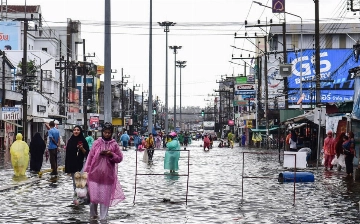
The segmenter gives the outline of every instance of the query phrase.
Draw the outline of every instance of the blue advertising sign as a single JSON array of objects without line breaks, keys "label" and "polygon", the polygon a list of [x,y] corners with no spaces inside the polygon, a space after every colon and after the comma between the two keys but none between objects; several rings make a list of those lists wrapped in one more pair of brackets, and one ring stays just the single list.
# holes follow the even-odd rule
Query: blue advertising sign
[{"label": "blue advertising sign", "polygon": [[236,90],[235,93],[235,95],[255,95],[256,94],[255,90]]},{"label": "blue advertising sign", "polygon": [[[352,68],[360,65],[360,62],[355,62],[352,49],[322,49],[320,52],[320,88],[321,102],[325,103],[332,102],[339,102],[353,99],[354,91],[354,79],[348,71]],[[313,59],[314,50],[304,50],[302,60],[302,88],[305,95],[304,103],[316,102],[316,95],[315,88],[316,84],[315,69],[315,62]],[[300,70],[301,60],[299,52],[288,52],[288,60],[292,65],[292,75],[288,77],[289,95],[289,103],[296,103],[300,97]],[[294,96],[290,94],[294,92]]]},{"label": "blue advertising sign", "polygon": [[21,24],[20,21],[0,21],[0,49],[3,50],[21,50],[20,47]]}]

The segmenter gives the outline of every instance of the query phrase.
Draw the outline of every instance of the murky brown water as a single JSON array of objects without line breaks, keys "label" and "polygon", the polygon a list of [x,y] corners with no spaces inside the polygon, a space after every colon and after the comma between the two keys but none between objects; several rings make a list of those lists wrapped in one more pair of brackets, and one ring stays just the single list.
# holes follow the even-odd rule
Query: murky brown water
[{"label": "murky brown water", "polygon": [[[267,176],[272,178],[266,179],[244,179],[244,200],[241,196],[242,178],[242,150],[259,152],[259,149],[223,148],[215,148],[205,153],[199,146],[200,142],[195,141],[190,147],[190,170],[188,204],[185,206],[186,183],[187,177],[169,178],[162,176],[138,176],[136,202],[134,206],[135,158],[136,152],[132,150],[124,152],[125,160],[119,165],[119,175],[126,197],[125,201],[110,209],[108,223],[359,223],[360,182],[344,179],[345,172],[330,171],[326,172],[321,169],[311,168],[306,170],[315,173],[315,183],[296,183],[296,201],[293,207],[293,183],[282,184],[277,181],[278,174],[284,170],[278,162],[278,155],[268,155],[246,154],[245,159],[245,176]],[[60,175],[58,181],[52,183],[46,174],[38,182],[0,193],[0,223],[89,223],[89,206],[72,207],[72,179],[65,175]],[[151,167],[138,160],[138,173],[164,173],[163,166],[164,151],[155,151],[154,163]],[[0,156],[0,186],[8,185],[13,183],[11,166],[3,153]],[[187,154],[182,152],[179,174],[187,174]],[[170,198],[173,203],[164,203],[162,198]],[[50,168],[49,163],[44,163],[43,168]],[[138,157],[142,157],[142,153],[138,153]],[[30,179],[36,179],[28,174]]]}]

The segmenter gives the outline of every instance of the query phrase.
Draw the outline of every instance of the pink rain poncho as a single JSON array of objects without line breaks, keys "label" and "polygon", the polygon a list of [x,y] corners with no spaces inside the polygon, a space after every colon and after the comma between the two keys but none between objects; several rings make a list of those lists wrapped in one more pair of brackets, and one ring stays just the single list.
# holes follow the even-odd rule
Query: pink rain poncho
[{"label": "pink rain poncho", "polygon": [[[94,204],[103,204],[109,207],[117,204],[125,199],[123,191],[117,176],[118,170],[118,164],[123,160],[123,155],[117,143],[114,139],[108,140],[110,141],[105,141],[100,137],[93,143],[92,150],[90,151],[84,168],[84,172],[88,172],[88,179],[87,181],[90,198],[90,202]],[[114,156],[108,157],[100,154],[100,152],[104,150],[110,150]]]}]

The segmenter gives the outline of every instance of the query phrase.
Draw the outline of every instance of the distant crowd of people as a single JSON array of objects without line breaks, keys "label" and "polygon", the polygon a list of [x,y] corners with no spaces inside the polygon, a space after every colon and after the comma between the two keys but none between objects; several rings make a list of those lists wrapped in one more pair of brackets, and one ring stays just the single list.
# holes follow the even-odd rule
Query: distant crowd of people
[{"label": "distant crowd of people", "polygon": [[[82,128],[78,125],[74,126],[71,136],[65,146],[65,167],[64,172],[72,177],[72,183],[74,192],[73,199],[73,203],[77,205],[81,203],[86,204],[90,203],[90,215],[92,219],[98,219],[103,220],[107,218],[109,207],[113,206],[124,200],[125,198],[121,185],[118,179],[118,165],[123,159],[123,155],[121,147],[126,150],[131,139],[126,131],[120,136],[121,146],[114,137],[114,128],[111,123],[106,122],[103,127],[101,132],[101,136],[95,140],[92,136],[92,132],[87,132],[88,136],[85,138]],[[30,148],[24,140],[21,134],[17,134],[16,141],[12,144],[10,149],[11,159],[15,176],[18,177],[24,176],[28,167],[30,152],[30,171],[33,173],[41,173],[43,162],[44,154],[49,153],[51,168],[50,176],[56,178],[58,174],[58,153],[62,144],[62,140],[54,122],[51,120],[45,140],[41,137],[40,133],[36,133],[31,139]],[[146,162],[152,163],[154,153],[154,149],[162,147],[162,142],[166,148],[164,160],[164,169],[173,174],[179,170],[180,146],[189,144],[188,134],[171,132],[167,135],[160,132],[154,136],[151,132],[147,138],[136,133],[133,140],[137,150],[144,151],[144,159],[146,156]],[[179,137],[183,139],[180,142]]]}]

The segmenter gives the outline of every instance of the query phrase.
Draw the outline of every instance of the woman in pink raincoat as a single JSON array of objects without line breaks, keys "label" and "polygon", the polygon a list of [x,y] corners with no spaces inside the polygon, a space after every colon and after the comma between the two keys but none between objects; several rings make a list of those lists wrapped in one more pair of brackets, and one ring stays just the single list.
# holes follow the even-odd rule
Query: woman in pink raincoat
[{"label": "woman in pink raincoat", "polygon": [[117,142],[113,139],[111,137],[113,133],[113,128],[112,123],[106,122],[102,130],[102,137],[98,138],[93,144],[92,149],[89,153],[85,166],[84,172],[88,172],[88,177],[87,181],[90,198],[90,214],[91,218],[96,219],[98,216],[97,208],[100,203],[100,220],[106,219],[109,207],[117,204],[125,199],[120,183],[117,178],[118,170],[118,165],[123,159],[123,155]]},{"label": "woman in pink raincoat", "polygon": [[323,148],[324,152],[325,164],[324,162],[325,170],[326,170],[329,168],[331,170],[333,169],[333,165],[331,163],[334,158],[335,158],[336,152],[334,146],[333,148],[334,141],[333,134],[331,130],[330,129],[327,133],[327,137],[325,138]]}]

